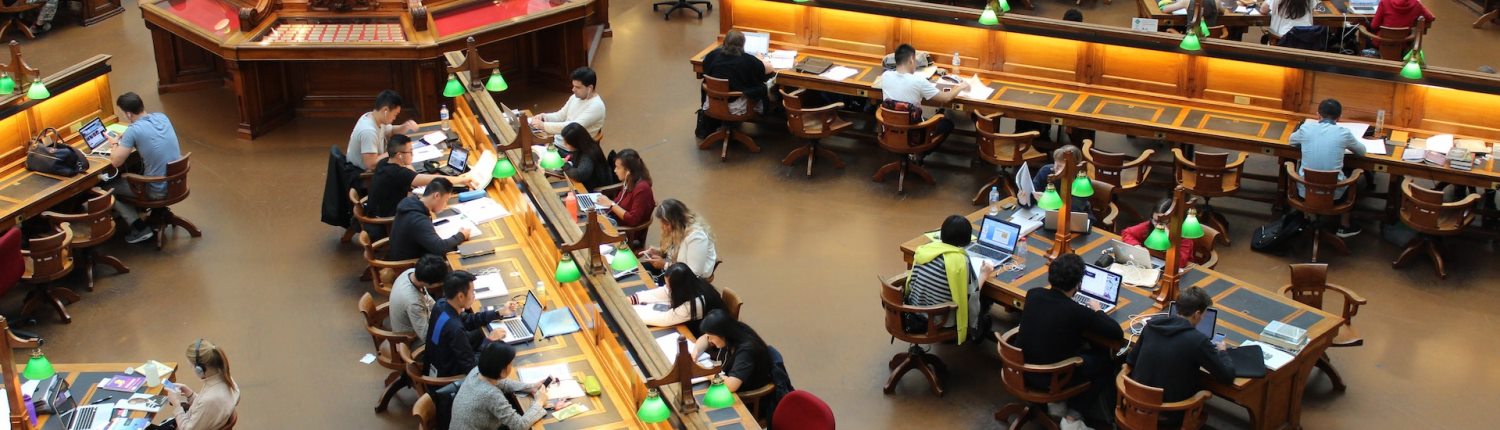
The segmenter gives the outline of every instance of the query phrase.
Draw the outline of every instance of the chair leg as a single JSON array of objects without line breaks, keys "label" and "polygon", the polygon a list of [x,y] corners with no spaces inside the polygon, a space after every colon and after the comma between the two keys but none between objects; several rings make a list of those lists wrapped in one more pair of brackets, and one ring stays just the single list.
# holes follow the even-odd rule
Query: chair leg
[{"label": "chair leg", "polygon": [[935,180],[927,170],[925,167],[919,164],[909,163],[908,168],[909,171],[923,180],[930,185],[935,184]]},{"label": "chair leg", "polygon": [[888,377],[888,380],[883,389],[884,394],[889,394],[893,393],[895,386],[904,374],[913,369],[915,365],[914,357],[909,353],[898,353],[891,360],[890,365],[892,372]]},{"label": "chair leg", "polygon": [[728,129],[720,127],[721,128],[713,132],[702,140],[699,144],[699,150],[707,150],[715,144],[722,140],[728,139]]},{"label": "chair leg", "polygon": [[91,248],[78,249],[75,255],[75,267],[83,268],[85,281],[85,289],[90,292],[94,292],[94,277],[92,251]]},{"label": "chair leg", "polygon": [[352,239],[357,232],[358,229],[355,227],[348,227],[343,233],[340,238],[340,243],[351,243]]},{"label": "chair leg", "polygon": [[1337,370],[1332,366],[1330,357],[1325,353],[1320,357],[1316,363],[1316,367],[1324,372],[1329,378],[1335,390],[1339,392],[1345,392],[1347,388]]},{"label": "chair leg", "polygon": [[26,296],[22,311],[22,315],[30,317],[43,305],[50,305],[64,323],[71,323],[71,316],[66,309],[66,305],[75,303],[82,298],[76,293],[66,288],[58,287],[36,286]]},{"label": "chair leg", "polygon": [[1447,277],[1444,261],[1438,247],[1440,238],[1432,238],[1434,239],[1427,240],[1425,248],[1430,258],[1434,265],[1434,269],[1437,275],[1442,279],[1446,279]]},{"label": "chair leg", "polygon": [[942,386],[942,382],[941,375],[946,372],[946,368],[938,357],[922,352],[917,355],[918,359],[917,369],[923,373],[928,380],[931,389],[934,394],[939,397],[943,396],[945,392]]},{"label": "chair leg", "polygon": [[1213,207],[1205,203],[1203,217],[1211,227],[1220,232],[1217,238],[1222,245],[1227,246],[1231,245],[1228,222],[1224,215],[1213,209]]},{"label": "chair leg", "polygon": [[1408,242],[1405,248],[1391,264],[1393,268],[1398,268],[1407,263],[1407,260],[1423,248],[1427,241],[1427,236],[1419,234]]},{"label": "chair leg", "polygon": [[177,216],[170,211],[170,208],[166,208],[168,217],[167,220],[168,225],[178,227],[188,231],[191,237],[197,238],[202,236],[201,231],[191,222],[183,218]]},{"label": "chair leg", "polygon": [[814,153],[819,157],[831,160],[835,168],[841,169],[845,167],[845,164],[837,154],[831,150],[822,147],[815,143]]},{"label": "chair leg", "polygon": [[900,170],[902,166],[902,161],[895,161],[887,164],[878,169],[872,177],[872,181],[877,182],[884,182],[887,176]]},{"label": "chair leg", "polygon": [[392,375],[397,377],[395,380],[388,383],[387,387],[375,409],[376,413],[381,413],[386,410],[391,399],[403,388],[410,386],[409,380],[399,372],[393,372]]},{"label": "chair leg", "polygon": [[790,166],[795,162],[805,157],[812,157],[813,148],[810,143],[807,145],[796,148],[783,158],[782,164],[786,166]]},{"label": "chair leg", "polygon": [[109,255],[99,255],[97,254],[93,256],[96,263],[104,264],[109,266],[115,270],[117,274],[125,274],[130,273],[130,268],[117,258]]}]

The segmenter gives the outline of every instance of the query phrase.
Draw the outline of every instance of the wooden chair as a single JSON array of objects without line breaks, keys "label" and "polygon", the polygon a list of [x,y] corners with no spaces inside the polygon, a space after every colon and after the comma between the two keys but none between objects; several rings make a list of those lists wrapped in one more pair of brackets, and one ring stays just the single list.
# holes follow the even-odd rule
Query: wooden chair
[{"label": "wooden chair", "polygon": [[1210,198],[1230,196],[1238,192],[1241,185],[1242,169],[1248,154],[1241,153],[1231,162],[1228,153],[1222,153],[1195,151],[1194,156],[1190,161],[1179,148],[1172,148],[1175,161],[1175,174],[1177,182],[1195,195],[1203,198],[1203,202],[1199,207],[1199,218],[1205,226],[1211,227],[1222,234],[1218,236],[1221,243],[1227,246],[1231,244],[1229,237],[1227,219],[1210,205]]},{"label": "wooden chair", "polygon": [[1193,256],[1193,263],[1197,264],[1205,268],[1212,269],[1216,267],[1219,256],[1215,249],[1220,232],[1213,228],[1208,226],[1203,226],[1204,234],[1201,238],[1194,239]]},{"label": "wooden chair", "polygon": [[1403,60],[1405,52],[1411,48],[1415,42],[1417,32],[1413,31],[1413,27],[1393,27],[1381,26],[1373,33],[1363,25],[1356,26],[1358,37],[1362,44],[1367,42],[1375,45],[1381,59],[1397,61]]},{"label": "wooden chair", "polygon": [[[1343,295],[1342,321],[1330,347],[1354,347],[1363,345],[1363,339],[1352,326],[1352,319],[1356,316],[1360,306],[1368,304],[1367,300],[1353,291],[1341,286],[1327,282],[1328,264],[1291,264],[1290,269],[1291,283],[1280,288],[1279,293],[1287,296],[1294,300],[1313,308],[1323,309],[1324,296],[1330,291]],[[1316,366],[1328,375],[1335,389],[1340,392],[1345,391],[1346,387],[1338,373],[1332,366],[1330,357],[1326,351],[1319,359]]]},{"label": "wooden chair", "polygon": [[383,238],[370,244],[368,232],[360,232],[357,239],[364,250],[364,256],[370,268],[369,275],[373,290],[385,297],[389,297],[396,276],[406,270],[415,266],[418,259],[411,259],[395,261],[384,259],[389,242],[389,238]]},{"label": "wooden chair", "polygon": [[[1357,199],[1358,187],[1354,186],[1363,174],[1363,169],[1355,169],[1347,179],[1339,180],[1340,172],[1304,168],[1300,174],[1292,161],[1285,162],[1285,169],[1292,183],[1287,188],[1288,203],[1294,208],[1314,218],[1312,225],[1313,244],[1311,262],[1317,262],[1320,242],[1326,240],[1345,255],[1349,254],[1348,245],[1317,218],[1323,216],[1339,216],[1352,210]],[[1343,199],[1336,201],[1335,196],[1338,189],[1346,190]],[[1305,193],[1299,196],[1299,188],[1305,188]]]},{"label": "wooden chair", "polygon": [[[618,233],[626,236],[629,246],[633,249],[641,249],[645,246],[645,241],[655,217],[653,216],[647,216],[641,224],[633,226],[617,226],[616,229]],[[623,183],[618,182],[598,189],[594,191],[604,194],[613,200],[618,201],[618,197],[621,190],[623,190]]]},{"label": "wooden chair", "polygon": [[1477,29],[1482,28],[1485,22],[1490,21],[1500,22],[1500,0],[1484,0],[1482,7],[1483,12],[1480,17],[1473,22],[1472,27]]},{"label": "wooden chair", "polygon": [[[913,306],[904,304],[903,290],[908,280],[908,274],[889,281],[882,279],[880,295],[885,315],[885,328],[892,337],[911,344],[907,352],[896,354],[888,364],[892,372],[884,388],[884,394],[891,394],[903,375],[913,369],[920,371],[927,379],[934,394],[941,397],[944,393],[940,374],[946,373],[946,367],[939,357],[930,354],[920,346],[950,341],[957,338],[957,328],[944,328],[956,306],[951,302],[935,306]],[[908,333],[903,329],[902,314],[921,314],[927,317],[928,323],[925,331],[921,333]]]},{"label": "wooden chair", "polygon": [[95,255],[94,249],[112,238],[116,231],[116,225],[112,210],[115,200],[114,195],[99,188],[92,188],[89,192],[91,197],[83,203],[83,213],[71,214],[48,211],[41,214],[54,228],[60,231],[64,224],[70,225],[73,235],[73,240],[70,245],[78,266],[84,270],[87,290],[94,291],[94,281],[93,264],[102,263],[111,267],[119,274],[129,273],[130,269],[117,258],[109,255]]},{"label": "wooden chair", "polygon": [[233,430],[233,429],[237,423],[237,417],[238,415],[237,410],[231,412],[231,414],[228,420],[221,430]]},{"label": "wooden chair", "polygon": [[[35,35],[22,16],[27,12],[40,8],[44,6],[44,2],[30,3],[20,0],[11,5],[6,5],[0,4],[0,16],[4,16],[0,25],[0,36],[13,27],[19,30],[28,39],[34,39]],[[24,80],[20,77],[16,77],[18,90]]]},{"label": "wooden chair", "polygon": [[1163,398],[1164,389],[1147,386],[1139,383],[1128,377],[1131,369],[1127,364],[1116,377],[1115,382],[1117,391],[1116,398],[1115,420],[1118,427],[1125,430],[1159,430],[1159,419],[1163,413],[1174,413],[1178,412],[1183,413],[1182,430],[1195,430],[1201,428],[1206,420],[1206,402],[1212,395],[1208,390],[1201,390],[1187,399],[1178,402],[1164,403]]},{"label": "wooden chair", "polygon": [[733,320],[740,321],[740,313],[743,303],[738,295],[731,289],[727,287],[721,287],[720,290],[721,297],[726,309],[726,311]]},{"label": "wooden chair", "polygon": [[[876,115],[880,125],[878,142],[882,148],[899,156],[900,160],[882,166],[871,178],[876,182],[884,182],[885,178],[893,173],[898,173],[898,193],[904,192],[904,180],[909,172],[916,175],[929,184],[935,184],[933,177],[923,166],[915,164],[914,156],[931,151],[939,145],[946,136],[935,133],[935,126],[943,118],[944,114],[939,114],[913,125],[907,112],[891,110],[881,105]],[[914,145],[908,140],[909,132],[925,132],[925,137],[920,144]]]},{"label": "wooden chair", "polygon": [[[1018,418],[1008,426],[1012,430],[1023,428],[1028,421],[1037,420],[1045,429],[1058,430],[1060,426],[1047,413],[1047,404],[1064,401],[1081,394],[1089,388],[1090,384],[1086,381],[1075,385],[1071,385],[1074,374],[1083,363],[1082,357],[1074,357],[1055,363],[1043,365],[1029,364],[1025,363],[1023,351],[1011,343],[1019,331],[1018,327],[998,336],[998,347],[1002,362],[1002,381],[1007,391],[1018,398],[1023,403],[1011,403],[1004,406],[995,414],[995,419],[1003,423],[1010,421],[1011,416]],[[1035,374],[1047,376],[1049,381],[1047,389],[1036,389],[1026,385],[1025,378],[1026,374]]]},{"label": "wooden chair", "polygon": [[762,150],[749,136],[736,130],[741,123],[753,120],[756,116],[755,104],[760,102],[755,100],[747,100],[745,112],[741,114],[733,114],[730,110],[730,103],[744,96],[742,92],[730,91],[727,80],[704,75],[702,87],[707,96],[708,108],[705,112],[707,116],[723,122],[718,130],[709,135],[699,143],[699,149],[707,149],[717,142],[722,142],[721,161],[727,160],[727,150],[731,140],[737,141],[745,146],[753,153],[757,153]]},{"label": "wooden chair", "polygon": [[[1152,170],[1149,160],[1156,151],[1148,148],[1132,160],[1127,160],[1126,154],[1109,152],[1098,149],[1091,139],[1084,139],[1082,149],[1083,156],[1087,163],[1089,176],[1096,181],[1102,181],[1115,187],[1116,195],[1111,201],[1121,205],[1124,211],[1130,214],[1132,221],[1145,219],[1141,214],[1129,206],[1119,202],[1121,195],[1130,193],[1137,189],[1146,182]],[[1128,180],[1125,171],[1133,171]]]},{"label": "wooden chair", "polygon": [[[171,226],[180,227],[188,231],[191,237],[201,237],[202,233],[194,224],[176,215],[171,211],[170,206],[186,199],[189,195],[187,177],[190,167],[190,153],[183,155],[180,159],[167,164],[165,176],[153,177],[130,173],[122,174],[134,196],[118,196],[120,201],[141,209],[149,209],[150,213],[145,218],[146,222],[152,229],[155,234],[157,250],[161,249],[164,243],[164,234]],[[160,199],[152,199],[147,192],[149,184],[164,183],[168,186],[165,196]]]},{"label": "wooden chair", "polygon": [[770,417],[760,413],[760,402],[766,396],[774,392],[776,387],[774,383],[768,383],[765,385],[750,391],[741,391],[736,393],[740,400],[745,406],[747,410],[751,412],[760,427],[764,428]]},{"label": "wooden chair", "polygon": [[374,217],[367,214],[364,207],[368,197],[358,195],[358,191],[350,188],[349,197],[353,206],[353,214],[360,231],[369,231],[363,227],[376,226],[384,235],[388,235],[394,220],[394,216],[388,217]]},{"label": "wooden chair", "polygon": [[412,415],[418,419],[419,430],[437,430],[437,411],[435,403],[429,394],[423,394],[417,400],[412,409]]},{"label": "wooden chair", "polygon": [[402,357],[396,353],[396,344],[408,345],[415,341],[418,335],[414,333],[398,333],[391,330],[385,322],[389,317],[389,302],[376,305],[372,296],[366,291],[359,300],[359,310],[364,317],[367,332],[371,337],[377,352],[377,362],[383,367],[391,371],[384,382],[386,388],[375,409],[377,413],[385,411],[390,400],[400,389],[411,385],[410,381],[404,377],[405,363],[401,361]]},{"label": "wooden chair", "polygon": [[25,270],[22,275],[21,282],[33,286],[24,299],[22,315],[31,316],[44,304],[50,305],[64,323],[71,323],[71,317],[65,306],[78,301],[82,298],[71,289],[51,284],[71,273],[75,266],[70,246],[74,236],[70,224],[65,222],[59,225],[56,232],[46,236],[28,239],[29,247],[21,252],[25,260]]},{"label": "wooden chair", "polygon": [[405,364],[406,376],[419,396],[426,396],[430,391],[464,379],[467,375],[457,375],[445,377],[434,377],[426,376],[425,367],[421,359],[424,348],[419,348],[413,352],[408,345],[398,343],[396,346],[399,357]]},{"label": "wooden chair", "polygon": [[1090,210],[1094,218],[1100,222],[1096,226],[1112,232],[1118,232],[1117,218],[1120,212],[1120,208],[1115,201],[1116,189],[1113,185],[1097,180],[1091,180],[1094,191],[1093,195],[1089,197],[1090,201]]},{"label": "wooden chair", "polygon": [[1405,224],[1418,232],[1417,236],[1408,242],[1402,253],[1392,263],[1392,267],[1399,267],[1418,252],[1424,250],[1433,262],[1435,271],[1440,278],[1446,279],[1445,264],[1438,247],[1442,244],[1443,237],[1460,234],[1469,224],[1473,223],[1479,212],[1474,208],[1481,198],[1480,194],[1470,194],[1457,202],[1445,203],[1443,191],[1429,189],[1415,185],[1412,178],[1408,177],[1401,184],[1403,197],[1399,214],[1400,218]]},{"label": "wooden chair", "polygon": [[988,204],[988,193],[994,187],[999,186],[1005,191],[1006,195],[1015,196],[1017,191],[1013,179],[1013,174],[1007,171],[1028,164],[1036,165],[1046,159],[1047,155],[1037,150],[1033,144],[1033,140],[1040,136],[1040,132],[1035,131],[1013,134],[998,133],[1002,113],[985,114],[975,110],[972,114],[978,136],[978,158],[998,168],[997,175],[979,189],[973,200],[974,205]]},{"label": "wooden chair", "polygon": [[837,134],[850,127],[852,123],[841,118],[838,114],[839,109],[843,108],[844,104],[840,102],[814,108],[805,108],[801,97],[806,90],[798,89],[790,93],[783,89],[779,89],[786,112],[788,129],[796,137],[807,140],[807,144],[792,151],[782,160],[782,164],[788,166],[803,158],[807,159],[806,176],[812,176],[815,158],[822,157],[831,160],[836,168],[844,168],[845,164],[836,153],[820,146],[820,139]]}]

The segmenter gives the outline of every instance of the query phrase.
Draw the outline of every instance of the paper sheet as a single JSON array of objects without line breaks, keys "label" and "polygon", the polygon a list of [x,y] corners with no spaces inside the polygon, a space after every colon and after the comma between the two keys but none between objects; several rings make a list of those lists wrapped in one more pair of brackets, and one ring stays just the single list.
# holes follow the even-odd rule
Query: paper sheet
[{"label": "paper sheet", "polygon": [[489,274],[478,275],[474,282],[475,298],[481,300],[506,296],[509,292],[502,276],[498,273],[487,273]]},{"label": "paper sheet", "polygon": [[503,217],[509,216],[509,212],[497,202],[488,197],[457,204],[451,206],[470,222],[477,224],[486,222]]},{"label": "paper sheet", "polygon": [[826,79],[841,81],[849,78],[858,73],[858,70],[853,68],[843,66],[835,65],[819,76]]},{"label": "paper sheet", "polygon": [[963,79],[970,85],[969,89],[960,94],[959,97],[976,100],[986,100],[994,93],[994,89],[987,86],[980,80],[977,75]]},{"label": "paper sheet", "polygon": [[1251,340],[1247,340],[1238,346],[1259,345],[1263,352],[1267,369],[1274,371],[1287,364],[1294,358],[1291,354],[1271,345]]},{"label": "paper sheet", "polygon": [[457,234],[462,230],[467,230],[478,233],[468,238],[471,240],[478,238],[483,237],[483,231],[478,228],[477,225],[462,216],[451,216],[434,220],[434,227],[436,234],[440,237],[445,239],[450,238]]},{"label": "paper sheet", "polygon": [[1441,134],[1428,137],[1426,140],[1426,151],[1435,152],[1446,154],[1454,145],[1454,136],[1450,134]]},{"label": "paper sheet", "polygon": [[560,380],[546,387],[548,399],[571,399],[584,397],[586,394],[581,384],[577,380],[570,378]]},{"label": "paper sheet", "polygon": [[[678,354],[678,349],[676,343],[681,336],[679,333],[675,332],[656,338],[656,342],[670,363],[673,363]],[[710,356],[706,353],[700,353],[697,358],[697,362],[705,367],[713,365]],[[688,349],[693,348],[692,342],[688,342]]]},{"label": "paper sheet", "polygon": [[774,70],[781,70],[792,69],[795,64],[796,57],[798,53],[797,51],[783,50],[777,50],[769,53],[768,58]]},{"label": "paper sheet", "polygon": [[426,145],[413,145],[412,152],[412,163],[415,164],[426,161],[439,159],[443,157],[443,152],[435,145],[428,144]]},{"label": "paper sheet", "polygon": [[548,377],[555,377],[560,379],[567,378],[572,378],[568,365],[565,363],[546,365],[517,368],[517,379],[524,383],[530,384],[540,382],[544,380]]},{"label": "paper sheet", "polygon": [[434,131],[423,136],[421,140],[429,144],[434,145],[441,143],[447,139],[446,133],[439,131]]}]

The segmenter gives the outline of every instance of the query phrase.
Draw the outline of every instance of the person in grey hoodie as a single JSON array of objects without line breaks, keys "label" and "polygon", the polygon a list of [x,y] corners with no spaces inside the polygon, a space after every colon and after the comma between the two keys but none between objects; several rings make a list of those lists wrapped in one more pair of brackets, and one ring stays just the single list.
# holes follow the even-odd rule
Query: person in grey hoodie
[{"label": "person in grey hoodie", "polygon": [[427,184],[420,198],[416,196],[407,196],[397,206],[397,210],[390,232],[387,259],[394,261],[413,259],[429,254],[441,255],[457,249],[458,245],[476,234],[465,229],[447,238],[439,237],[431,216],[445,210],[453,193],[453,186],[447,178],[436,178]]},{"label": "person in grey hoodie", "polygon": [[[121,110],[119,120],[130,125],[119,137],[109,136],[110,152],[109,158],[112,165],[119,171],[132,153],[139,152],[144,168],[141,173],[147,176],[165,176],[167,164],[181,159],[178,137],[171,122],[163,113],[146,113],[140,96],[130,91],[117,97],[117,107]],[[128,243],[138,243],[151,239],[154,232],[142,221],[138,208],[117,200],[114,209],[125,221],[130,229],[125,236]],[[104,184],[114,195],[137,197],[120,174]],[[167,191],[167,185],[164,181],[147,185],[147,197],[153,199],[163,198]]]},{"label": "person in grey hoodie", "polygon": [[[1141,384],[1163,389],[1163,402],[1175,402],[1189,399],[1200,390],[1200,368],[1206,369],[1213,378],[1223,384],[1231,384],[1234,378],[1233,366],[1223,343],[1213,344],[1208,336],[1195,329],[1212,303],[1210,296],[1200,287],[1192,287],[1180,293],[1176,301],[1176,314],[1152,318],[1144,328],[1136,345],[1126,360],[1131,367],[1130,378]],[[1183,417],[1181,412],[1173,414],[1162,414],[1162,420],[1173,426],[1180,425]]]}]

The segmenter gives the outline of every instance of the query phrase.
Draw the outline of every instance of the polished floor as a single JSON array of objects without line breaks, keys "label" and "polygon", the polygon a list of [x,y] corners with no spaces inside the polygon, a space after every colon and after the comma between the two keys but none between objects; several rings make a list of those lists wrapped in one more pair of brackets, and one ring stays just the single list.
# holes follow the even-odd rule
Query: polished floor
[{"label": "polished floor", "polygon": [[[337,242],[338,230],[317,222],[328,146],[344,146],[353,119],[300,119],[254,142],[234,140],[234,97],[227,89],[157,96],[150,39],[132,2],[125,14],[84,30],[68,25],[38,40],[23,42],[29,63],[50,72],[98,53],[112,54],[114,92],[138,91],[151,109],[165,111],[175,122],[185,152],[193,152],[192,195],[177,211],[204,229],[203,238],[174,237],[162,252],[118,242],[105,247],[131,265],[132,273],[116,276],[103,269],[97,289],[71,308],[76,321],[65,326],[45,316],[35,329],[48,338],[46,352],[56,362],[138,362],[148,359],[184,361],[183,352],[198,337],[210,338],[228,351],[243,391],[241,429],[415,428],[409,412],[410,392],[403,393],[385,415],[372,412],[385,371],[357,361],[372,348],[354,304],[367,287],[355,279],[362,264],[354,246]],[[761,155],[734,150],[728,163],[694,147],[691,133],[696,87],[686,59],[713,41],[718,18],[661,20],[642,2],[613,2],[615,37],[605,41],[596,59],[601,92],[610,107],[608,147],[640,149],[655,175],[658,198],[678,198],[704,213],[714,226],[724,264],[718,280],[743,295],[745,320],[785,354],[795,385],[825,398],[846,429],[995,428],[991,413],[1009,399],[998,382],[998,360],[992,347],[937,347],[951,370],[947,397],[934,398],[918,375],[909,375],[894,395],[880,394],[890,356],[906,348],[890,344],[882,325],[874,277],[903,270],[896,244],[936,227],[944,216],[974,210],[966,203],[987,172],[951,155],[934,159],[938,186],[914,185],[904,197],[867,176],[888,159],[870,143],[849,139],[827,140],[850,164],[841,171],[820,164],[812,179],[778,161],[795,144],[779,126],[748,127],[766,149]],[[1399,249],[1381,240],[1373,222],[1365,221],[1366,233],[1351,240],[1353,256],[1331,256],[1333,281],[1358,290],[1371,301],[1355,320],[1366,339],[1364,347],[1331,351],[1350,389],[1337,395],[1317,372],[1309,385],[1303,423],[1309,429],[1466,429],[1491,427],[1500,417],[1500,367],[1493,364],[1500,351],[1492,336],[1500,321],[1500,274],[1493,242],[1457,239],[1447,245],[1451,278],[1440,282],[1424,260],[1397,271],[1388,265]],[[1265,221],[1266,205],[1225,198],[1214,203],[1232,209],[1234,246],[1222,249],[1221,270],[1248,283],[1272,290],[1286,281],[1286,264],[1307,259],[1306,246],[1285,258],[1252,253],[1244,243],[1252,226]],[[1492,57],[1500,29],[1468,31],[1469,13],[1447,0],[1433,0],[1431,6],[1448,25],[1433,31],[1465,46],[1434,44],[1430,59],[1468,69]],[[566,95],[557,91],[512,91],[499,96],[511,106],[556,106]],[[1245,428],[1243,411],[1222,401],[1214,401],[1212,426],[1223,429]],[[1087,10],[1089,20],[1127,21],[1135,6],[1124,1]],[[1144,145],[1105,135],[1103,145],[1121,150]],[[6,316],[19,310],[17,293],[0,305]],[[1047,1],[1041,12],[1059,15],[1066,5]],[[1251,170],[1270,173],[1272,163],[1257,159]],[[1153,196],[1129,201],[1143,211]]]}]

